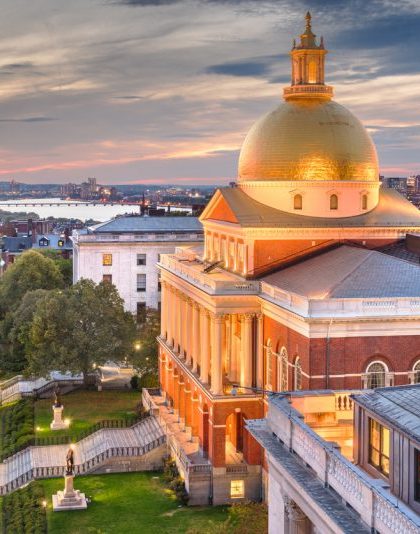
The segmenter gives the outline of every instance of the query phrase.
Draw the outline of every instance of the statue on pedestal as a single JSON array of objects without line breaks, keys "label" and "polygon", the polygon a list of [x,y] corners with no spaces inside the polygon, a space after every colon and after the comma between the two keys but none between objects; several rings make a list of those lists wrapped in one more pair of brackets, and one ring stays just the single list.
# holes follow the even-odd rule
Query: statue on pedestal
[{"label": "statue on pedestal", "polygon": [[73,474],[74,464],[74,452],[71,446],[67,452],[66,459],[66,476],[70,476]]},{"label": "statue on pedestal", "polygon": [[54,402],[53,406],[56,407],[60,407],[62,406],[60,392],[59,386],[56,386],[54,390]]}]

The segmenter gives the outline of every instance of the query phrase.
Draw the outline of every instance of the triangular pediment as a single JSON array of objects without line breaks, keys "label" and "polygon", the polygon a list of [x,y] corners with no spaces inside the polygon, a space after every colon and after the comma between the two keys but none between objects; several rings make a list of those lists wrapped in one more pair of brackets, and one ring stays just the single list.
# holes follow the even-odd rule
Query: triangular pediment
[{"label": "triangular pediment", "polygon": [[208,219],[238,224],[239,222],[231,207],[229,205],[227,201],[221,193],[220,190],[217,190],[204,211],[200,217],[200,221],[203,222]]}]

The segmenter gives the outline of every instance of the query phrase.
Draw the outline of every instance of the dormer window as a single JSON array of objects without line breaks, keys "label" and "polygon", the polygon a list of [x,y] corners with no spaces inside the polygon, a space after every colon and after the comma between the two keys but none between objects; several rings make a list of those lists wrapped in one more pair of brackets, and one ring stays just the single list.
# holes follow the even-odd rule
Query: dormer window
[{"label": "dormer window", "polygon": [[49,245],[49,240],[45,237],[43,237],[39,239],[38,243],[39,247],[48,247]]}]

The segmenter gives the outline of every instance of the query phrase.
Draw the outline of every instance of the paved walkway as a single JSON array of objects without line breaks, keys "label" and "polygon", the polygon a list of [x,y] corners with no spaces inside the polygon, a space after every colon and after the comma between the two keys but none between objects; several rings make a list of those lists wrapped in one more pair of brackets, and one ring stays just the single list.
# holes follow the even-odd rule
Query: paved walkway
[{"label": "paved walkway", "polygon": [[[129,428],[119,429],[102,429],[79,441],[74,446],[75,471],[83,473],[114,456],[140,456],[165,442],[165,436],[162,428],[155,417],[149,417]],[[52,446],[39,446],[29,447],[0,463],[0,493],[2,494],[22,485],[31,479],[47,476],[58,476],[63,474],[66,462],[66,454],[70,445],[56,445]]]}]

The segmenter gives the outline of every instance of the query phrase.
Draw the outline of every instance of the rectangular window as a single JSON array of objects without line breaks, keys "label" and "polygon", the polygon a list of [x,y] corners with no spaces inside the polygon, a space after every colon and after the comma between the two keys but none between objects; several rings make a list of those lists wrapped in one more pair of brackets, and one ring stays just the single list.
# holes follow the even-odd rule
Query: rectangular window
[{"label": "rectangular window", "polygon": [[146,265],[146,254],[137,254],[137,266]]},{"label": "rectangular window", "polygon": [[415,489],[414,487],[415,500],[420,503],[420,451],[415,449],[415,472],[414,479]]},{"label": "rectangular window", "polygon": [[231,480],[230,496],[233,500],[234,499],[244,498],[245,494],[244,487],[244,480]]},{"label": "rectangular window", "polygon": [[112,254],[103,254],[102,260],[103,266],[112,266]]},{"label": "rectangular window", "polygon": [[158,280],[158,292],[161,292],[161,278],[159,273]]},{"label": "rectangular window", "polygon": [[386,476],[390,476],[389,475],[390,438],[390,433],[389,429],[373,419],[369,418],[369,463]]},{"label": "rectangular window", "polygon": [[108,274],[104,274],[103,277],[103,282],[106,283],[112,283],[112,275]]},{"label": "rectangular window", "polygon": [[138,274],[137,277],[137,291],[140,292],[145,292],[146,290],[146,274]]}]

